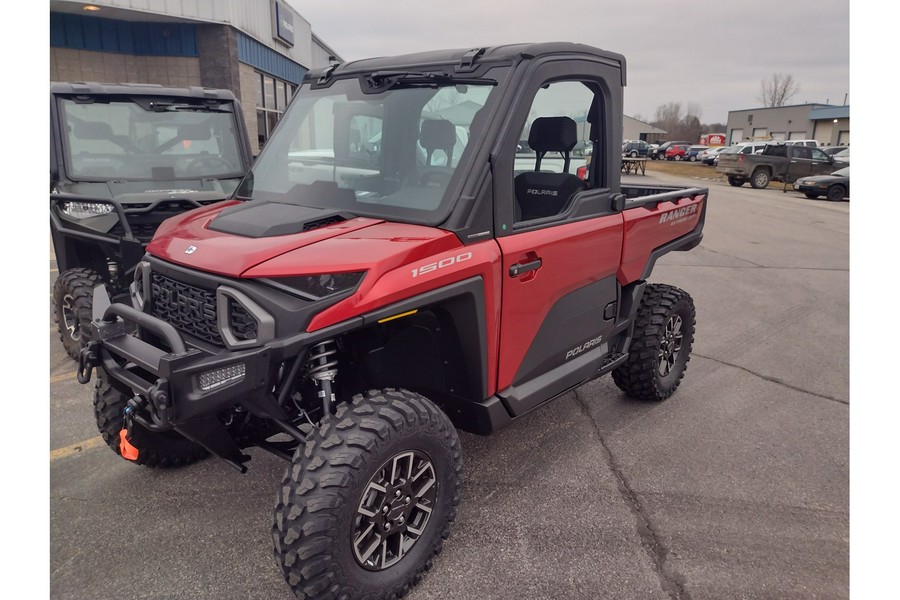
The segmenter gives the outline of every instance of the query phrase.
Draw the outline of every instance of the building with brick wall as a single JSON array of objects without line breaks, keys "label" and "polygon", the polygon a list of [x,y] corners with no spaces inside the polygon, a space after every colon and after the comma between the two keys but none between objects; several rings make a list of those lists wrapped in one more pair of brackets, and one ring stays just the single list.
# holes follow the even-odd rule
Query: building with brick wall
[{"label": "building with brick wall", "polygon": [[284,0],[102,0],[90,4],[68,0],[50,0],[50,81],[93,81],[103,83],[153,83],[171,87],[200,86],[230,90],[241,100],[254,154],[264,143],[308,69],[340,59],[339,55],[313,33],[310,24]]}]

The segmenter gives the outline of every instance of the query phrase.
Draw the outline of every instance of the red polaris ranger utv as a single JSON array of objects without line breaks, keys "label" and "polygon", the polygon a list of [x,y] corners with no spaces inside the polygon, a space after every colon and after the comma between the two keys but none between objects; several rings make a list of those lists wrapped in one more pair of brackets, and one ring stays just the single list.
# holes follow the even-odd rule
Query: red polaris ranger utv
[{"label": "red polaris ranger utv", "polygon": [[[212,453],[244,472],[250,457],[243,450],[256,445],[289,461],[275,502],[273,532],[276,561],[299,598],[391,598],[404,594],[431,565],[457,512],[462,464],[456,428],[486,435],[575,387],[607,373],[630,396],[658,402],[676,391],[689,360],[696,316],[687,292],[646,281],[659,256],[699,245],[705,216],[707,189],[620,185],[624,57],[574,43],[545,43],[434,52],[332,65],[309,72],[275,132],[230,201],[188,212],[162,223],[136,270],[129,305],[110,302],[102,285],[95,291],[92,341],[80,356],[79,379],[86,383],[97,368],[94,406],[99,429],[115,453],[151,468],[184,465]],[[573,175],[591,154],[585,179]]]}]

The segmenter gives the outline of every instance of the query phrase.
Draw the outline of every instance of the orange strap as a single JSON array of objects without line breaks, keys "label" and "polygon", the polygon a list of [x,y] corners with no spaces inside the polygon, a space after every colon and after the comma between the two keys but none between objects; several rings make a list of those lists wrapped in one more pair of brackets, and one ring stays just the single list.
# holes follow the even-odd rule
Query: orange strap
[{"label": "orange strap", "polygon": [[134,461],[138,459],[139,452],[137,448],[131,444],[127,438],[127,429],[123,428],[120,432],[120,453],[122,457],[128,460]]}]

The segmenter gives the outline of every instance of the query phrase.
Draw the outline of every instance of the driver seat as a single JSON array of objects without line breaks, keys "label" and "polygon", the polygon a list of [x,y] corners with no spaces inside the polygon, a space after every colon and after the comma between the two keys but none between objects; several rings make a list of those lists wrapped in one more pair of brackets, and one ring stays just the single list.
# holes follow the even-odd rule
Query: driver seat
[{"label": "driver seat", "polygon": [[[516,203],[516,221],[526,221],[556,215],[563,211],[572,195],[587,188],[587,182],[568,172],[570,161],[570,153],[577,143],[577,125],[571,117],[562,116],[558,117],[540,117],[533,122],[529,133],[528,144],[537,154],[534,170],[521,173],[515,177],[514,184]],[[559,152],[564,158],[563,172],[541,172],[541,161],[548,152]]]},{"label": "driver seat", "polygon": [[[426,152],[425,167],[419,178],[419,185],[424,187],[429,185],[444,187],[449,180],[453,173],[452,161],[453,157],[453,149],[456,142],[456,127],[451,121],[443,119],[428,119],[421,122],[419,143]],[[446,156],[446,161],[443,165],[432,166],[434,154],[438,149]]]}]

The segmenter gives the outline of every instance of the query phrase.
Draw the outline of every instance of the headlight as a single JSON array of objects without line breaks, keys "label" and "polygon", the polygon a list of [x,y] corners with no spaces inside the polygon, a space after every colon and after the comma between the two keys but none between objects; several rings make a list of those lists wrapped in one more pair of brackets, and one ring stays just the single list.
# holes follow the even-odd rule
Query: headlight
[{"label": "headlight", "polygon": [[62,212],[68,216],[78,219],[83,219],[91,217],[105,215],[113,212],[114,206],[111,204],[92,202],[69,201],[62,204]]},{"label": "headlight", "polygon": [[310,300],[317,300],[354,289],[360,282],[365,274],[365,271],[355,272],[276,278],[268,279],[267,282],[275,286]]}]

